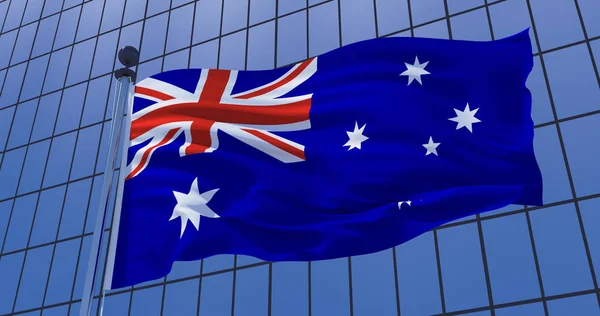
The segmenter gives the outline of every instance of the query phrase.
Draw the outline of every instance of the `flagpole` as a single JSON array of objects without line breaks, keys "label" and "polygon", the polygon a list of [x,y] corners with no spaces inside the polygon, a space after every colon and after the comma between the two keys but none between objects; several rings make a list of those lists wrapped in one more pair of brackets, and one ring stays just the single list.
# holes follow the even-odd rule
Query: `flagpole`
[{"label": "flagpole", "polygon": [[[113,106],[109,143],[108,156],[105,167],[101,194],[93,236],[91,249],[83,293],[80,311],[80,316],[90,316],[97,274],[104,229],[108,208],[110,192],[113,184],[113,176],[117,159],[116,156],[120,145],[125,144],[125,139],[120,140],[124,118],[125,114],[129,112],[131,100],[131,87],[136,79],[136,73],[128,67],[137,66],[139,59],[139,53],[134,47],[126,46],[119,50],[118,56],[119,60],[125,67],[118,69],[114,72],[115,78],[117,79],[116,90]],[[122,200],[117,196],[117,201]],[[121,148],[125,152],[127,148]],[[102,289],[101,294],[105,293]]]}]

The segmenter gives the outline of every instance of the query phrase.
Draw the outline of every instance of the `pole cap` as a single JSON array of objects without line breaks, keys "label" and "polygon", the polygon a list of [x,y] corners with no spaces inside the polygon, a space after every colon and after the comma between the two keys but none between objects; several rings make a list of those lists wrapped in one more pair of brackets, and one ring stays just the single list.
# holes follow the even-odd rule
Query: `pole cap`
[{"label": "pole cap", "polygon": [[118,58],[122,65],[129,68],[129,67],[133,67],[137,65],[139,61],[139,51],[135,48],[131,46],[126,46],[122,48],[121,48],[118,53]]}]

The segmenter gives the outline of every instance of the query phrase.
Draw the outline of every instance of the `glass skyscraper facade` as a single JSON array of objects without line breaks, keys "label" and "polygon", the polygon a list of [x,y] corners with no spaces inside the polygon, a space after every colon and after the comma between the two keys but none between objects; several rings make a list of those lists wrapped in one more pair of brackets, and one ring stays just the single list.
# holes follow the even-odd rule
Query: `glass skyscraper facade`
[{"label": "glass skyscraper facade", "polygon": [[[528,28],[532,40],[535,66],[526,84],[533,94],[532,117],[535,123],[535,150],[544,180],[544,207],[509,207],[452,222],[397,247],[374,254],[312,263],[271,263],[244,256],[223,255],[192,262],[178,262],[166,278],[107,293],[103,315],[282,315],[286,316],[407,315],[600,315],[598,279],[600,272],[600,16],[600,1],[592,0],[148,0],[2,0],[0,10],[0,315],[78,315],[105,165],[115,82],[113,71],[120,66],[115,55],[126,44],[140,49],[139,79],[175,68],[269,69],[298,62],[346,44],[375,37],[406,36],[477,40],[491,40],[508,36]],[[108,221],[98,277],[102,281],[110,226]]]}]

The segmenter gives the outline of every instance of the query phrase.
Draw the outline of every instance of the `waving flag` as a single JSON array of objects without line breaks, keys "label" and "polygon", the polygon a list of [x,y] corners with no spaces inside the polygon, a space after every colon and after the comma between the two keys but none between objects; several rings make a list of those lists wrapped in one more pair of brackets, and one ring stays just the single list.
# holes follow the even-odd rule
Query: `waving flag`
[{"label": "waving flag", "polygon": [[219,254],[243,254],[270,261],[313,261],[370,253],[396,246],[444,223],[511,204],[534,205],[542,204],[542,180],[533,150],[533,125],[530,115],[532,98],[525,84],[533,63],[530,39],[527,32],[492,42],[479,42],[410,38],[382,38],[355,43],[288,67],[262,71],[187,69],[164,72],[140,81],[135,87],[122,205],[115,217],[116,254],[111,268],[113,289],[167,276],[174,261],[196,260]]}]

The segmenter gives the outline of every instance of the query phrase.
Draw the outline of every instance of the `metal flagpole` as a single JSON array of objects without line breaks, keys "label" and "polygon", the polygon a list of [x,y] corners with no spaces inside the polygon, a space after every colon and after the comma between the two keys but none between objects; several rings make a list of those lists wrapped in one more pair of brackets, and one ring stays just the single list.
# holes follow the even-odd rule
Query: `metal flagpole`
[{"label": "metal flagpole", "polygon": [[[125,144],[125,138],[120,142],[120,137],[122,130],[123,121],[130,118],[124,118],[126,112],[130,107],[130,100],[131,88],[136,79],[136,73],[129,68],[137,65],[139,58],[139,52],[133,47],[127,46],[119,50],[118,56],[119,60],[126,68],[121,68],[115,71],[114,75],[117,80],[115,98],[114,100],[109,141],[108,158],[106,162],[99,205],[93,237],[92,244],[83,293],[80,312],[80,316],[90,316],[96,279],[103,236],[104,225],[106,220],[106,215],[108,210],[109,196],[113,182],[113,175],[116,163],[116,157],[119,147]],[[128,149],[122,148],[123,152]],[[117,197],[117,201],[122,200]]]}]

